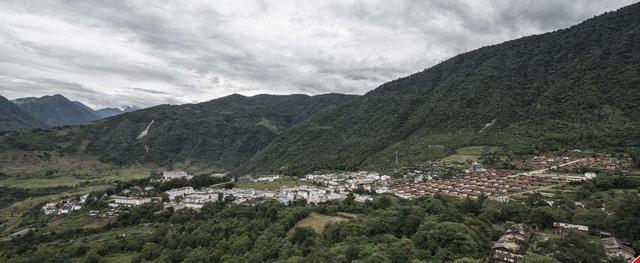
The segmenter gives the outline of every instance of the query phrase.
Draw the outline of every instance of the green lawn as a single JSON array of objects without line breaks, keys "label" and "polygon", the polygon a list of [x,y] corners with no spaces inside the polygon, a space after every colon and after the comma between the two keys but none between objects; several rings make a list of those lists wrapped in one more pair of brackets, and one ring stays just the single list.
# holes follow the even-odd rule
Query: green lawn
[{"label": "green lawn", "polygon": [[117,180],[121,180],[125,181],[127,180],[144,178],[149,176],[150,173],[141,171],[140,173],[127,175],[121,174],[86,176],[79,177],[73,176],[59,176],[48,178],[23,178],[16,176],[0,178],[0,185],[5,187],[20,188],[37,188],[46,187],[69,186],[75,186],[83,182],[95,184],[107,184]]}]

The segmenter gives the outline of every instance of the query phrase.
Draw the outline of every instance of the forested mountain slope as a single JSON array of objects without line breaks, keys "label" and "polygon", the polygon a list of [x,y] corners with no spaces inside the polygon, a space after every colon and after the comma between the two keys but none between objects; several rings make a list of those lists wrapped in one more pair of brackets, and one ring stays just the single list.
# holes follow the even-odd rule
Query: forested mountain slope
[{"label": "forested mountain slope", "polygon": [[[285,132],[250,161],[247,171],[307,171],[323,168],[354,169],[369,166],[392,165],[396,150],[404,163],[437,157],[460,146],[478,144],[498,145],[517,152],[586,147],[626,147],[640,145],[640,4],[636,4],[604,14],[567,29],[523,38],[461,54],[423,71],[385,84],[346,105],[335,110],[317,115],[304,124]],[[482,127],[495,120],[494,124],[482,131]]]},{"label": "forested mountain slope", "polygon": [[0,96],[0,132],[14,130],[23,129],[27,129],[42,128],[47,127],[47,125],[37,120],[4,97]]},{"label": "forested mountain slope", "polygon": [[333,109],[357,96],[338,94],[329,94],[313,96],[301,95],[259,95],[248,97],[236,94],[197,104],[175,105],[162,105],[136,111],[93,122],[88,125],[43,131],[9,133],[0,138],[0,148],[31,150],[54,150],[72,154],[86,154],[95,155],[104,161],[124,164],[153,162],[162,165],[189,160],[203,161],[227,169],[235,168],[269,143],[282,132],[303,121],[316,112]]}]

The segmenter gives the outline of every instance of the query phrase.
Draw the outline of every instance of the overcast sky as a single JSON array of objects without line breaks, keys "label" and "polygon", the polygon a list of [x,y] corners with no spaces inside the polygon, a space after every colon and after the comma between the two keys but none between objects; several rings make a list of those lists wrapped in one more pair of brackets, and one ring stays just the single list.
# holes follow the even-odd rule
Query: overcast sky
[{"label": "overcast sky", "polygon": [[422,70],[459,53],[522,36],[564,28],[607,11],[611,11],[636,1],[614,0],[541,0],[395,1],[391,0],[369,1],[285,1],[281,0],[267,1],[25,1],[2,0],[0,4],[0,94],[11,99],[28,96],[39,96],[58,93],[93,107],[133,105],[142,107],[166,103],[176,104],[205,101],[234,93],[252,95],[261,93],[280,94],[300,93],[316,94],[333,92],[363,94],[385,82]]}]

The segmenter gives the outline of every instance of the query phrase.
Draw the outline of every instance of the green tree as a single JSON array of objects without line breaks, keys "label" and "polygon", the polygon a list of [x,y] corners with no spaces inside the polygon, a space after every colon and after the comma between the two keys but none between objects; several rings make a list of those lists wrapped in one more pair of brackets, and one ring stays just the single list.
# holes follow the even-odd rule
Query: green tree
[{"label": "green tree", "polygon": [[426,249],[434,255],[442,255],[444,260],[451,260],[467,256],[473,256],[477,254],[478,250],[478,245],[476,241],[475,234],[471,229],[463,224],[450,222],[444,222],[434,225],[432,229],[428,230],[425,237],[426,241]]},{"label": "green tree", "polygon": [[552,227],[554,222],[556,221],[553,211],[550,207],[537,207],[530,210],[529,218],[528,222],[540,229],[544,229]]},{"label": "green tree", "polygon": [[520,262],[521,263],[560,263],[557,259],[550,257],[530,252],[525,254]]},{"label": "green tree", "polygon": [[600,262],[605,259],[605,254],[599,239],[592,237],[580,232],[571,231],[566,235],[559,238],[552,238],[541,244],[542,251],[546,254],[554,255],[555,258],[561,262],[566,263]]},{"label": "green tree", "polygon": [[460,258],[453,261],[452,263],[482,263],[482,261],[481,260],[465,257],[464,258]]},{"label": "green tree", "polygon": [[92,250],[88,252],[81,260],[82,263],[99,263],[103,261],[101,256],[94,250]]}]

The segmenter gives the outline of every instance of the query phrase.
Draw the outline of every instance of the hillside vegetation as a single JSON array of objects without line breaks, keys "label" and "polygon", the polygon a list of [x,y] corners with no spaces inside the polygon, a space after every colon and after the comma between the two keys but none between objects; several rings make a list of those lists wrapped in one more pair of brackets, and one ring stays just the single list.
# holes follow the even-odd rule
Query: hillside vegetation
[{"label": "hillside vegetation", "polygon": [[280,133],[305,120],[314,113],[334,108],[351,100],[356,96],[339,94],[316,95],[318,96],[296,95],[279,96],[271,95],[260,95],[249,97],[233,95],[202,103],[173,106],[163,105],[124,114],[93,122],[87,125],[40,131],[19,131],[6,134],[0,138],[0,149],[53,151],[73,155],[86,155],[97,156],[100,161],[120,164],[151,163],[166,165],[187,161],[200,161],[224,169],[234,168],[245,161],[269,143]]},{"label": "hillside vegetation", "polygon": [[283,172],[301,172],[324,168],[349,169],[392,166],[397,150],[401,162],[405,163],[443,157],[464,146],[477,145],[498,146],[512,152],[529,152],[565,149],[638,146],[640,142],[640,5],[636,4],[591,19],[570,28],[540,35],[526,37],[462,54],[416,74],[386,83],[343,107],[316,115],[309,121],[284,133],[251,160],[246,171]]}]

